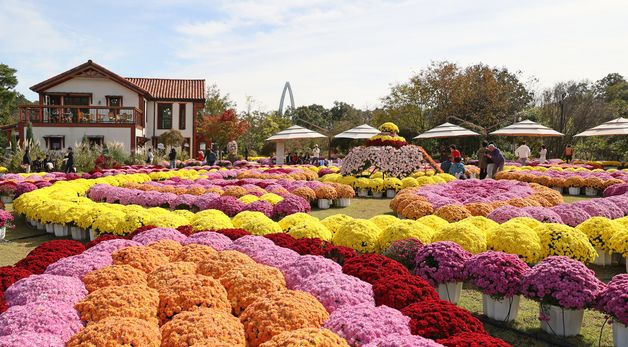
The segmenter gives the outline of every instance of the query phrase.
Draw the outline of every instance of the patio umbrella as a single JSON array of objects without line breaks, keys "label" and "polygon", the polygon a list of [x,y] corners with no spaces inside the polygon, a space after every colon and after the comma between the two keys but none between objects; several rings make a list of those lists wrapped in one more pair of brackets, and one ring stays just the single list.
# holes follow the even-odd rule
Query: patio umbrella
[{"label": "patio umbrella", "polygon": [[575,137],[598,136],[622,136],[628,135],[628,119],[620,117],[597,126],[575,135]]},{"label": "patio umbrella", "polygon": [[265,140],[267,141],[276,142],[276,164],[283,164],[285,156],[284,152],[285,146],[285,142],[291,140],[305,139],[322,138],[328,137],[312,130],[295,125],[281,131],[270,137]]},{"label": "patio umbrella", "polygon": [[480,136],[480,134],[459,126],[447,122],[442,124],[419,135],[413,138],[416,139],[443,138],[455,137]]},{"label": "patio umbrella", "polygon": [[361,125],[338,134],[333,137],[335,138],[359,139],[368,139],[380,133],[379,130],[366,124]]},{"label": "patio umbrella", "polygon": [[552,129],[539,124],[529,120],[525,120],[514,124],[510,125],[498,130],[491,132],[490,135],[509,136],[534,137],[557,137],[565,135]]}]

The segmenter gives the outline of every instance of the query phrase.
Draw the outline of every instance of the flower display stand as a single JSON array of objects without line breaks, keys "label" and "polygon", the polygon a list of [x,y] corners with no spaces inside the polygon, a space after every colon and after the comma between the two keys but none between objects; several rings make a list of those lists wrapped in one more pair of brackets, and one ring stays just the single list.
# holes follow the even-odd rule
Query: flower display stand
[{"label": "flower display stand", "polygon": [[96,239],[98,235],[97,236],[97,232],[93,229],[90,229],[89,232],[89,240],[92,241]]},{"label": "flower display stand", "polygon": [[584,310],[563,309],[562,307],[551,305],[545,305],[541,304],[540,311],[546,315],[549,319],[541,321],[541,329],[550,334],[565,337],[578,335],[581,329],[583,318]]},{"label": "flower display stand", "polygon": [[379,191],[372,191],[372,197],[375,198],[382,198],[383,196],[383,192]]},{"label": "flower display stand", "polygon": [[575,196],[579,196],[581,192],[581,188],[579,187],[569,187],[568,190],[569,195]]},{"label": "flower display stand", "polygon": [[486,316],[492,319],[499,321],[506,322],[510,322],[515,320],[518,314],[520,303],[521,295],[515,295],[509,298],[503,298],[500,300],[495,299],[489,295],[483,294],[483,311]]},{"label": "flower display stand", "polygon": [[4,195],[0,197],[1,200],[3,204],[7,204],[12,203],[13,199],[14,198],[10,196],[6,196]]},{"label": "flower display stand", "polygon": [[358,189],[357,195],[359,196],[357,197],[368,197],[368,190],[366,189]]},{"label": "flower display stand", "polygon": [[318,199],[318,208],[321,209],[329,209],[330,207],[330,200],[328,199]]},{"label": "flower display stand", "polygon": [[88,237],[87,233],[85,230],[78,227],[73,227],[70,227],[70,232],[73,240],[82,241],[82,240],[86,240]]},{"label": "flower display stand", "polygon": [[54,228],[53,224],[47,223],[49,224],[45,224],[45,229],[47,233],[53,234],[54,232]]},{"label": "flower display stand", "polygon": [[612,257],[611,253],[607,250],[601,249],[597,247],[595,247],[595,249],[598,254],[598,255],[593,262],[593,264],[598,265],[604,266],[613,264],[612,263]]},{"label": "flower display stand", "polygon": [[53,224],[53,228],[55,236],[58,237],[67,237],[69,234],[69,229],[66,225],[62,224]]},{"label": "flower display stand", "polygon": [[340,198],[335,200],[334,205],[338,207],[346,207],[350,206],[351,199],[347,198]]},{"label": "flower display stand", "polygon": [[562,194],[563,190],[563,188],[561,187],[553,186],[555,187],[550,187],[554,190]]},{"label": "flower display stand", "polygon": [[386,192],[386,197],[389,198],[394,198],[396,195],[396,191],[393,189],[387,189]]},{"label": "flower display stand", "polygon": [[614,321],[612,327],[613,335],[614,347],[628,346],[628,326],[625,325],[618,321]]},{"label": "flower display stand", "polygon": [[463,286],[463,282],[448,282],[439,284],[436,289],[439,295],[442,300],[446,300],[456,305],[460,298]]},{"label": "flower display stand", "polygon": [[585,195],[587,196],[591,196],[591,197],[599,195],[598,194],[598,190],[594,188],[588,187],[586,187],[585,190]]},{"label": "flower display stand", "polygon": [[0,240],[3,240],[5,238],[6,234],[6,226],[2,226],[4,227],[0,227]]}]

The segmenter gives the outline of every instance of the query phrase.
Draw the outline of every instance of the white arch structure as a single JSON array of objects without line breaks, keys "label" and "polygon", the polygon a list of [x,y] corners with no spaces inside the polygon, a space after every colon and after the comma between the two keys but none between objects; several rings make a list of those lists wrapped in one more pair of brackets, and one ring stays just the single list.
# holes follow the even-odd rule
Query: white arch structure
[{"label": "white arch structure", "polygon": [[286,91],[290,92],[289,93],[290,101],[290,105],[293,109],[295,108],[295,104],[292,90],[289,82],[287,81],[284,86],[281,97],[280,101],[279,110],[279,114],[281,115],[283,114],[285,95],[286,97]]}]

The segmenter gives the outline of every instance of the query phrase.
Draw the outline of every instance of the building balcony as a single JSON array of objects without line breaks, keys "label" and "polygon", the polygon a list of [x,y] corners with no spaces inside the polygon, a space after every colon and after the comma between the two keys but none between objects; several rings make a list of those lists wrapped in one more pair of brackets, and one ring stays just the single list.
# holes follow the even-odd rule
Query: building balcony
[{"label": "building balcony", "polygon": [[19,109],[20,113],[20,122],[30,122],[34,125],[63,126],[100,126],[133,125],[144,126],[144,115],[142,110],[132,107],[97,106],[67,105],[21,105]]}]

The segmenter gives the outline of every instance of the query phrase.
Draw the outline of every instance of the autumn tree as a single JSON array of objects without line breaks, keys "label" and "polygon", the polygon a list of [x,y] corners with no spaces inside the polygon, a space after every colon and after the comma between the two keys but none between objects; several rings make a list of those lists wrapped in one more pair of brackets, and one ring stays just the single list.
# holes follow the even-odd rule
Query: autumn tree
[{"label": "autumn tree", "polygon": [[206,142],[215,143],[221,148],[225,148],[228,142],[239,139],[246,131],[249,127],[249,123],[247,121],[240,119],[234,109],[229,109],[220,114],[214,115],[203,115],[199,122],[198,132],[200,136],[201,141],[205,140]]}]

